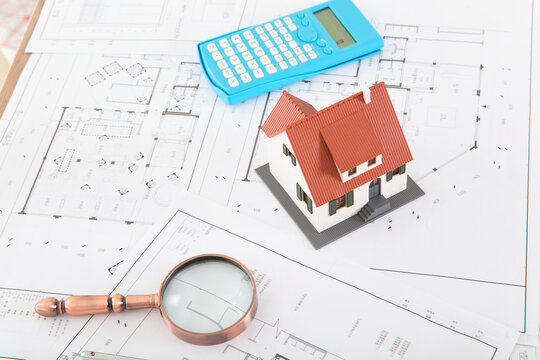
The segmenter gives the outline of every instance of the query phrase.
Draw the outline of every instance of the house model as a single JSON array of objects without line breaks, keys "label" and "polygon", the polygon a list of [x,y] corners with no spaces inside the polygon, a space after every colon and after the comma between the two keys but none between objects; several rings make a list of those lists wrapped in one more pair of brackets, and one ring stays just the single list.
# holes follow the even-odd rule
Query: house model
[{"label": "house model", "polygon": [[[407,176],[407,165],[413,158],[385,86],[382,82],[319,111],[308,103],[284,91],[279,100],[263,125],[262,130],[268,138],[269,171],[289,198],[307,219],[317,232],[322,232],[352,217],[356,217],[354,221],[359,225],[370,221],[393,208],[391,199],[397,199],[400,206],[404,203],[399,194],[407,194],[408,185],[413,181]],[[412,199],[424,194],[421,190],[413,196],[404,199]]]}]

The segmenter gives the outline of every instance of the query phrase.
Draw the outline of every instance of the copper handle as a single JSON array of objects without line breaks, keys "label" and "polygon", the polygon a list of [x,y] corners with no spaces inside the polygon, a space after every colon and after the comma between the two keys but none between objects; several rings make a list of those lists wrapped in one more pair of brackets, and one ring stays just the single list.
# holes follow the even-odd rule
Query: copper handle
[{"label": "copper handle", "polygon": [[125,310],[149,308],[158,308],[160,303],[158,294],[146,295],[129,295],[125,297],[119,294],[116,294],[111,297],[106,295],[98,296],[71,296],[65,299],[57,299],[53,297],[49,297],[41,300],[35,305],[35,311],[40,315],[47,317],[53,317],[64,313],[69,315],[76,316],[98,314],[107,313],[111,311],[117,312],[121,312]]}]

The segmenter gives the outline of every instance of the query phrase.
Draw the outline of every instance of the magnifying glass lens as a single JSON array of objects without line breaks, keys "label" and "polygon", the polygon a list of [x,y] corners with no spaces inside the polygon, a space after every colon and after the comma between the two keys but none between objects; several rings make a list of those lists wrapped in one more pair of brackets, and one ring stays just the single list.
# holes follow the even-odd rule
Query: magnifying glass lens
[{"label": "magnifying glass lens", "polygon": [[216,259],[204,259],[180,268],[177,273],[172,276],[162,292],[162,302],[163,310],[172,322],[180,328],[194,333],[207,334],[223,330],[237,323],[248,311],[253,299],[253,286],[250,278],[243,269],[226,260]]}]

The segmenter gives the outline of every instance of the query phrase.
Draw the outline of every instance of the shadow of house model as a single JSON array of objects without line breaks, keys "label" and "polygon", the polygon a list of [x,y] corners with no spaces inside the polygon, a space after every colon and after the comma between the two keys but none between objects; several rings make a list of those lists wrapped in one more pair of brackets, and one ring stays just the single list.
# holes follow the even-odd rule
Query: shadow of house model
[{"label": "shadow of house model", "polygon": [[[407,165],[413,158],[384,83],[382,82],[319,111],[310,104],[284,91],[281,97],[263,125],[262,130],[268,137],[269,172],[282,189],[279,194],[264,180],[283,205],[290,206],[292,201],[317,232],[324,232],[352,217],[360,217],[354,221],[360,226],[389,211],[424,194],[407,175]],[[408,185],[412,182],[415,188],[411,196],[395,196],[407,193]],[[401,198],[400,202],[392,206],[391,198]],[[287,202],[282,199],[285,192],[288,196]]]}]

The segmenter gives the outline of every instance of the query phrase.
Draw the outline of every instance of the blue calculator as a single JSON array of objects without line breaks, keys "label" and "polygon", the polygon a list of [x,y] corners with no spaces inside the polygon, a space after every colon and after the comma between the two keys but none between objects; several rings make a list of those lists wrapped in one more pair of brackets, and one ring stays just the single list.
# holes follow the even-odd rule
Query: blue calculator
[{"label": "blue calculator", "polygon": [[234,104],[360,58],[379,52],[383,45],[383,40],[351,0],[334,0],[255,26],[236,31],[198,44],[199,57],[203,68],[212,86],[220,97],[228,104]]}]

